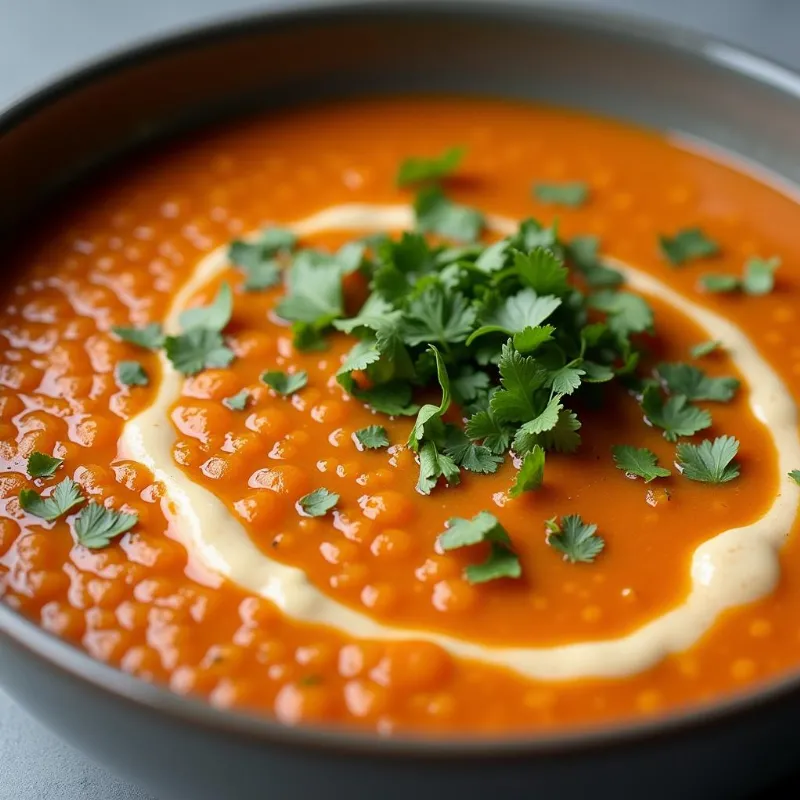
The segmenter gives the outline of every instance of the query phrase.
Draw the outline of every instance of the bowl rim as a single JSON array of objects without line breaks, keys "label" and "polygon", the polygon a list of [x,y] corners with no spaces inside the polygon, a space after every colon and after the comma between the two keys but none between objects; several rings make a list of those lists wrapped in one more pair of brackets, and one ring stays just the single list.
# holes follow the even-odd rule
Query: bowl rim
[{"label": "bowl rim", "polygon": [[[342,754],[434,760],[468,757],[482,761],[535,756],[569,756],[579,752],[602,750],[627,743],[656,744],[667,738],[710,727],[724,727],[731,718],[761,712],[800,688],[800,668],[750,690],[648,719],[499,736],[431,736],[422,732],[385,736],[344,726],[288,725],[271,717],[243,711],[220,709],[197,697],[179,695],[163,685],[147,682],[91,657],[87,652],[47,631],[0,600],[0,646],[12,645],[70,677],[140,709],[172,717],[176,722],[255,741]],[[228,16],[202,23],[180,26],[164,34],[146,36],[127,46],[112,48],[0,107],[0,137],[53,103],[90,84],[136,64],[245,34],[256,29],[292,27],[353,19],[401,18],[410,14],[442,19],[474,18],[511,19],[522,14],[527,19],[564,25],[596,36],[605,34],[646,44],[679,57],[691,57],[800,100],[800,71],[714,36],[640,14],[563,3],[558,0],[424,0],[294,0],[279,0],[278,6]]]}]

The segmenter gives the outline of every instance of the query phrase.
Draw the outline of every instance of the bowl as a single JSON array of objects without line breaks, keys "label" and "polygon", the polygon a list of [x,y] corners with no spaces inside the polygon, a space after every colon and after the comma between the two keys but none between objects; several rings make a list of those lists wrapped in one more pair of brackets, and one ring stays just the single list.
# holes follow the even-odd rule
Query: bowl
[{"label": "bowl", "polygon": [[[800,129],[800,77],[774,63],[705,37],[623,16],[505,0],[450,2],[308,3],[188,32],[130,50],[78,71],[4,111],[0,119],[0,171],[7,191],[0,193],[0,238],[14,236],[30,215],[64,189],[135,148],[251,109],[307,102],[334,96],[420,91],[498,95],[575,107],[682,134],[753,163],[787,185],[800,180],[796,131]],[[437,798],[451,793],[463,800],[488,796],[582,798],[597,791],[652,798],[739,797],[788,772],[800,755],[793,729],[800,710],[800,676],[705,707],[640,723],[555,734],[487,740],[381,738],[339,729],[282,726],[273,720],[219,710],[116,671],[52,636],[0,602],[0,679],[4,689],[41,721],[83,752],[165,800],[274,797]]]}]

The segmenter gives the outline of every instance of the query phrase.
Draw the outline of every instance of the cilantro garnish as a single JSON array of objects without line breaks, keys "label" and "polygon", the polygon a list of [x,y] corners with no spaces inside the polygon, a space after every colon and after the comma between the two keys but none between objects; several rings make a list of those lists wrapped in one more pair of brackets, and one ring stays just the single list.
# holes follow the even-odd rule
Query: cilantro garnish
[{"label": "cilantro garnish", "polygon": [[469,583],[481,583],[500,578],[519,578],[521,574],[521,567],[518,557],[513,549],[510,537],[499,521],[490,513],[484,511],[479,513],[471,520],[456,518],[449,520],[447,530],[439,536],[439,545],[446,551],[467,547],[486,542],[490,543],[490,552],[488,557],[483,563],[468,565],[463,573]]},{"label": "cilantro garnish", "polygon": [[27,462],[27,472],[32,478],[43,477],[52,477],[60,466],[63,464],[63,459],[57,458],[37,451],[33,451],[29,456]]},{"label": "cilantro garnish", "polygon": [[499,332],[508,335],[520,334],[527,329],[537,329],[561,304],[561,300],[555,296],[547,295],[540,296],[532,289],[526,288],[508,298],[482,317],[482,325],[471,333],[467,341],[468,345],[483,334]]},{"label": "cilantro garnish", "polygon": [[718,244],[706,236],[699,227],[681,229],[673,236],[663,235],[659,237],[659,243],[662,254],[673,266],[680,266],[689,260],[707,258],[719,253],[720,249]]},{"label": "cilantro garnish", "polygon": [[79,543],[90,549],[99,549],[108,546],[112,539],[128,531],[136,525],[138,518],[136,514],[117,511],[109,509],[92,501],[79,512],[74,521],[74,529],[76,537]]},{"label": "cilantro garnish", "polygon": [[590,288],[615,288],[624,282],[624,277],[619,271],[608,267],[602,264],[598,256],[599,246],[599,237],[586,235],[572,238],[567,247],[567,252],[572,262]]},{"label": "cilantro garnish", "polygon": [[733,377],[725,377],[715,378],[709,377],[700,369],[692,365],[684,363],[660,363],[655,370],[670,394],[684,395],[690,401],[701,400],[723,402],[728,402],[733,398],[740,385],[739,380]]},{"label": "cilantro garnish", "polygon": [[636,448],[631,446],[621,445],[612,448],[613,457],[616,467],[625,472],[628,477],[642,477],[646,484],[659,477],[667,477],[671,475],[671,471],[657,465],[657,455],[647,448]]},{"label": "cilantro garnish", "polygon": [[514,483],[509,491],[510,497],[517,497],[526,491],[532,491],[540,488],[543,482],[545,462],[545,452],[539,445],[535,445],[525,456],[521,464]]},{"label": "cilantro garnish", "polygon": [[677,446],[676,451],[679,467],[685,477],[695,481],[716,484],[727,482],[739,476],[741,467],[733,461],[739,450],[739,442],[735,437],[729,436],[718,437],[713,441],[705,440],[698,445],[682,443]]},{"label": "cilantro garnish", "polygon": [[331,492],[324,488],[319,488],[300,498],[297,503],[297,509],[302,515],[313,517],[324,516],[329,511],[335,507],[339,500],[339,495]]},{"label": "cilantro garnish", "polygon": [[563,554],[564,559],[574,563],[591,563],[604,548],[605,544],[603,538],[596,534],[597,524],[585,523],[579,515],[568,515],[563,517],[559,525],[555,516],[545,522],[547,539],[549,545]]},{"label": "cilantro garnish", "polygon": [[654,322],[653,312],[648,303],[640,296],[625,292],[617,292],[605,290],[589,297],[589,305],[608,314],[607,324],[610,330],[619,335],[624,337],[630,334],[652,331]]},{"label": "cilantro garnish", "polygon": [[207,368],[221,367],[228,367],[234,358],[234,353],[225,345],[224,340],[220,332],[213,330],[201,328],[196,328],[179,335],[166,337],[164,345],[166,355],[177,371],[187,375],[193,375]]},{"label": "cilantro garnish", "polygon": [[235,240],[229,245],[228,256],[229,260],[244,272],[246,277],[244,287],[248,291],[262,290],[279,284],[281,280],[281,271],[275,256],[282,252],[291,252],[296,245],[296,236],[289,230],[273,226],[262,231],[258,238],[252,241]]},{"label": "cilantro garnish", "polygon": [[74,507],[84,502],[79,485],[67,476],[56,487],[49,497],[43,498],[36,490],[26,489],[21,490],[19,496],[20,506],[29,513],[48,521],[53,521],[64,515]]},{"label": "cilantro garnish", "polygon": [[664,438],[672,442],[683,436],[691,436],[711,425],[711,415],[705,410],[690,405],[688,399],[685,395],[672,395],[665,401],[660,389],[656,386],[650,385],[645,388],[642,398],[641,405],[647,419],[651,424],[662,429]]},{"label": "cilantro garnish", "polygon": [[751,296],[760,296],[770,293],[774,288],[774,274],[782,262],[776,257],[765,259],[754,257],[749,259],[745,264],[742,277],[726,274],[706,274],[701,276],[699,280],[700,288],[710,293],[728,293],[740,291]]},{"label": "cilantro garnish", "polygon": [[136,361],[120,361],[116,367],[116,375],[119,382],[126,386],[146,386],[150,382],[146,372],[140,363]]},{"label": "cilantro garnish", "polygon": [[121,340],[146,349],[157,349],[163,346],[164,338],[162,327],[159,323],[151,323],[141,328],[137,328],[117,326],[112,326],[111,330]]},{"label": "cilantro garnish", "polygon": [[534,184],[533,193],[541,203],[577,207],[583,205],[588,198],[589,190],[588,184],[580,181],[573,182],[551,183],[542,182]]},{"label": "cilantro garnish", "polygon": [[182,312],[179,317],[179,322],[184,332],[199,329],[217,331],[222,331],[231,319],[233,307],[233,297],[228,283],[222,283],[213,301],[207,306],[193,307]]},{"label": "cilantro garnish", "polygon": [[689,352],[693,358],[698,359],[706,356],[722,348],[722,343],[717,340],[710,340],[698,344],[691,347]]},{"label": "cilantro garnish", "polygon": [[424,188],[418,195],[415,202],[416,225],[419,232],[435,233],[449,239],[467,242],[475,241],[480,235],[484,226],[484,219],[482,214],[474,209],[451,202],[437,186]]},{"label": "cilantro garnish", "polygon": [[286,373],[279,371],[267,371],[261,375],[261,381],[278,393],[283,396],[289,396],[297,392],[306,386],[308,382],[308,376],[306,371],[300,371],[293,373]]},{"label": "cilantro garnish", "polygon": [[439,478],[443,478],[448,485],[457,485],[460,481],[460,469],[451,457],[439,451],[435,441],[425,441],[419,449],[419,475],[416,488],[418,492],[425,495],[429,494],[437,485]]},{"label": "cilantro garnish", "polygon": [[472,472],[484,474],[494,473],[502,462],[502,457],[495,455],[487,445],[479,445],[472,441],[461,429],[454,426],[448,426],[444,443],[444,453],[452,459],[456,465]]},{"label": "cilantro garnish", "polygon": [[362,447],[366,449],[377,449],[390,446],[389,438],[385,427],[378,425],[372,425],[356,431],[354,435]]},{"label": "cilantro garnish", "polygon": [[419,183],[439,180],[451,174],[459,167],[466,150],[462,147],[451,147],[439,156],[430,158],[416,157],[409,157],[401,163],[396,180],[398,186],[403,187]]},{"label": "cilantro garnish", "polygon": [[800,470],[796,469],[789,472],[788,475],[794,482],[800,485]]},{"label": "cilantro garnish", "polygon": [[244,410],[247,406],[250,396],[249,392],[243,389],[235,395],[223,399],[223,404],[230,409],[239,411]]}]

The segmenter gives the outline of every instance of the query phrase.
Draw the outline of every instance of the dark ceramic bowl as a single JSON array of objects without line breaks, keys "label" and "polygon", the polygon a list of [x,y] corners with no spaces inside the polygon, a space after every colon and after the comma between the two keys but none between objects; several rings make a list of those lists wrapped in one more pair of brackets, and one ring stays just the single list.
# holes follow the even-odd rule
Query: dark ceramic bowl
[{"label": "dark ceramic bowl", "polygon": [[[760,164],[788,182],[800,180],[800,77],[731,46],[660,25],[644,25],[626,18],[504,0],[452,3],[381,2],[305,5],[186,34],[131,51],[74,74],[6,111],[0,118],[0,235],[11,233],[53,194],[113,158],[146,142],[251,108],[346,94],[424,90],[513,96],[574,106],[693,136]],[[95,759],[166,800],[246,800],[250,798],[411,798],[580,798],[587,797],[710,798],[743,796],[788,771],[800,756],[796,725],[800,715],[800,678],[796,677],[736,699],[647,723],[563,734],[488,741],[385,739],[339,730],[286,728],[270,720],[218,710],[135,679],[99,663],[48,634],[0,603],[0,679],[5,689],[40,720]]]}]

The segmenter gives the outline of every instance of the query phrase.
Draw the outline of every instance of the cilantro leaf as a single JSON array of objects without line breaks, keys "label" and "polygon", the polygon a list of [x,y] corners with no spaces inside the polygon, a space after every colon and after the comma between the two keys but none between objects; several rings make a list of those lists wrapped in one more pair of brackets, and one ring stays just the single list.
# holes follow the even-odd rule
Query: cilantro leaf
[{"label": "cilantro leaf", "polygon": [[651,424],[662,429],[664,438],[672,442],[683,436],[691,436],[711,425],[711,415],[705,410],[694,407],[688,404],[688,398],[683,395],[673,395],[665,402],[662,394],[657,386],[650,385],[645,388],[642,397],[641,406],[647,418]]},{"label": "cilantro leaf", "polygon": [[698,445],[683,443],[677,445],[676,451],[679,468],[684,476],[694,481],[716,484],[727,482],[739,476],[741,468],[734,461],[739,449],[739,441],[733,436],[720,436],[713,441],[705,440]]},{"label": "cilantro leaf", "polygon": [[521,353],[525,354],[529,354],[535,351],[542,345],[552,340],[552,335],[556,330],[554,326],[550,325],[544,325],[535,327],[526,327],[521,331],[515,334],[513,338],[513,344],[515,349]]},{"label": "cilantro leaf", "polygon": [[742,289],[747,295],[760,296],[772,292],[775,283],[774,274],[781,264],[781,259],[776,257],[765,259],[754,257],[746,261],[742,282]]},{"label": "cilantro leaf", "polygon": [[140,328],[116,326],[112,326],[111,330],[121,340],[146,349],[157,349],[163,346],[164,340],[163,330],[161,325],[157,323],[151,323]]},{"label": "cilantro leaf", "polygon": [[313,325],[319,332],[327,327],[344,313],[341,267],[334,258],[322,256],[314,251],[307,250],[297,253],[288,272],[288,281],[287,294],[277,305],[275,311],[278,316],[285,320]]},{"label": "cilantro leaf", "polygon": [[[560,453],[574,453],[581,444],[581,438],[578,432],[582,426],[580,421],[574,412],[565,408],[560,408],[555,426],[536,435],[536,441],[547,451],[553,450]],[[525,451],[517,450],[518,454]]]},{"label": "cilantro leaf", "polygon": [[488,474],[496,472],[503,459],[493,453],[487,446],[474,444],[461,429],[450,425],[445,438],[444,453],[452,459],[458,466],[475,473]]},{"label": "cilantro leaf", "polygon": [[608,315],[607,322],[609,329],[621,336],[625,337],[632,333],[652,331],[654,319],[652,310],[648,303],[640,296],[625,292],[617,292],[606,290],[592,295],[588,298],[589,306],[603,312]]},{"label": "cilantro leaf", "polygon": [[274,257],[281,251],[290,252],[296,245],[296,236],[289,230],[276,227],[264,229],[256,240],[249,242],[238,240],[231,242],[228,252],[228,259],[243,270],[246,276],[244,287],[248,292],[269,288],[281,282],[281,271]]},{"label": "cilantro leaf", "polygon": [[300,498],[297,502],[296,507],[299,513],[304,516],[315,517],[324,516],[338,504],[340,497],[338,494],[330,492],[325,488],[319,488]]},{"label": "cilantro leaf", "polygon": [[577,362],[572,362],[550,372],[548,378],[547,385],[556,393],[563,395],[570,395],[580,387],[582,377],[586,374],[584,370],[577,366]]},{"label": "cilantro leaf", "polygon": [[585,203],[589,194],[589,187],[587,183],[580,181],[573,182],[549,183],[541,182],[535,184],[533,190],[535,196],[542,204],[551,204],[575,207],[579,207]]},{"label": "cilantro leaf", "polygon": [[510,496],[516,498],[524,492],[540,489],[543,481],[545,462],[545,450],[538,445],[534,445],[532,449],[525,455],[514,482],[509,492]]},{"label": "cilantro leaf", "polygon": [[442,427],[441,417],[450,406],[451,400],[449,377],[440,352],[434,345],[430,345],[429,349],[435,357],[437,376],[442,393],[442,398],[439,405],[426,404],[421,407],[408,441],[409,446],[414,450],[418,450],[419,442],[426,438],[429,426]]},{"label": "cilantro leaf", "polygon": [[483,215],[474,209],[453,203],[442,192],[438,187],[433,186],[423,189],[418,195],[415,202],[416,227],[421,232],[435,233],[452,240],[470,242],[475,241],[481,234],[485,224]]},{"label": "cilantro leaf", "polygon": [[117,511],[109,509],[91,500],[79,513],[74,521],[74,529],[77,540],[82,545],[90,549],[100,549],[108,546],[112,539],[128,531],[136,525],[138,518],[136,514]]},{"label": "cilantro leaf", "polygon": [[196,307],[185,310],[179,315],[179,322],[184,332],[202,329],[203,330],[221,332],[230,321],[233,309],[233,298],[231,290],[227,283],[222,283],[213,301],[207,306]]},{"label": "cilantro leaf", "polygon": [[35,490],[25,489],[21,490],[19,496],[20,506],[29,513],[47,521],[54,521],[65,514],[74,507],[84,502],[84,498],[81,493],[79,485],[67,476],[56,486],[50,497],[44,498]]},{"label": "cilantro leaf", "polygon": [[636,448],[631,446],[621,445],[612,447],[613,458],[617,468],[625,472],[628,477],[637,476],[643,478],[646,484],[659,477],[667,477],[671,475],[671,471],[657,465],[657,455],[647,448]]},{"label": "cilantro leaf", "polygon": [[689,401],[698,400],[728,402],[733,398],[740,385],[739,380],[733,377],[712,378],[708,376],[701,370],[693,365],[682,363],[661,363],[656,368],[657,374],[666,386],[669,393],[684,395]]},{"label": "cilantro leaf", "polygon": [[541,434],[552,430],[557,426],[562,409],[561,396],[557,394],[552,396],[540,414],[522,425],[518,430],[513,441],[514,451],[519,455],[523,455],[533,450],[535,444],[541,444]]},{"label": "cilantro leaf", "polygon": [[354,435],[363,448],[368,449],[377,449],[389,446],[390,443],[386,429],[382,426],[378,425],[372,425],[356,431]]},{"label": "cilantro leaf", "polygon": [[119,382],[126,386],[146,386],[150,382],[146,372],[140,363],[136,361],[120,361],[116,366],[116,376]]},{"label": "cilantro leaf", "polygon": [[277,262],[273,259],[262,261],[248,269],[246,273],[246,278],[243,285],[245,291],[258,291],[273,287],[281,283],[282,272]]},{"label": "cilantro leaf", "polygon": [[551,295],[538,295],[533,289],[527,288],[509,297],[499,306],[483,318],[481,327],[471,333],[467,341],[468,346],[477,338],[488,333],[499,332],[510,336],[521,332],[528,328],[535,328],[545,321],[561,304],[561,299]]},{"label": "cilantro leaf", "polygon": [[568,289],[568,271],[561,260],[550,250],[541,246],[532,248],[527,254],[520,251],[514,251],[514,267],[522,282],[539,295],[555,295],[560,296],[566,293]]},{"label": "cilantro leaf", "polygon": [[521,574],[521,567],[518,557],[513,549],[510,537],[499,521],[490,513],[481,511],[471,520],[456,518],[449,520],[447,530],[439,536],[438,541],[443,550],[447,551],[475,545],[484,542],[490,543],[490,554],[482,564],[471,565],[466,568],[464,574],[469,583],[480,583],[501,578],[519,578]]},{"label": "cilantro leaf", "polygon": [[60,466],[63,464],[63,459],[57,458],[37,451],[33,451],[29,456],[27,462],[27,472],[32,478],[43,477],[52,477]]},{"label": "cilantro leaf", "polygon": [[352,394],[356,389],[351,373],[355,371],[363,371],[371,364],[380,359],[380,354],[373,341],[365,340],[357,343],[349,352],[336,374],[337,381],[347,392]]},{"label": "cilantro leaf", "polygon": [[230,409],[238,411],[244,410],[247,406],[250,396],[247,390],[244,389],[234,395],[223,399],[223,404]]},{"label": "cilantro leaf", "polygon": [[597,525],[584,522],[579,515],[568,515],[563,517],[561,523],[557,523],[555,517],[546,521],[547,541],[549,545],[563,554],[564,560],[568,560],[572,563],[592,563],[605,547],[604,539],[596,533]]},{"label": "cilantro leaf", "polygon": [[482,440],[484,445],[495,455],[501,454],[507,450],[511,442],[511,429],[499,422],[490,410],[477,412],[468,420],[465,431],[468,437],[474,441]]},{"label": "cilantro leaf", "polygon": [[186,375],[193,375],[206,368],[219,367],[227,367],[234,358],[234,352],[224,344],[222,336],[218,331],[202,328],[197,328],[176,336],[167,336],[164,343],[166,355],[176,370]]},{"label": "cilantro leaf", "polygon": [[308,375],[306,371],[302,370],[294,373],[287,373],[280,371],[268,371],[263,373],[260,377],[261,381],[278,393],[283,396],[289,396],[297,392],[306,386],[308,382]]},{"label": "cilantro leaf", "polygon": [[490,377],[486,372],[472,369],[468,367],[463,367],[458,375],[451,379],[451,388],[454,399],[457,403],[464,404],[474,401],[478,396],[488,390],[490,383]]},{"label": "cilantro leaf", "polygon": [[438,343],[444,345],[465,341],[470,334],[475,321],[475,313],[461,293],[455,293],[447,296],[441,287],[436,287],[411,301],[403,320],[403,340],[411,346],[427,343]]},{"label": "cilantro leaf", "polygon": [[624,277],[619,271],[608,267],[602,264],[598,256],[599,240],[597,236],[585,235],[575,237],[570,240],[567,250],[569,257],[576,268],[590,288],[615,288],[624,282]]},{"label": "cilantro leaf", "polygon": [[717,340],[709,340],[690,347],[690,355],[694,358],[698,359],[704,357],[721,348],[722,346],[721,342]]},{"label": "cilantro leaf", "polygon": [[445,454],[440,453],[434,441],[425,441],[419,450],[419,476],[416,489],[422,494],[428,495],[435,487],[440,477],[444,478],[448,485],[457,485],[460,481],[460,469],[451,458]]},{"label": "cilantro leaf", "polygon": [[789,472],[788,475],[794,482],[800,485],[800,470],[796,469]]},{"label": "cilantro leaf", "polygon": [[458,168],[465,154],[465,148],[457,146],[448,149],[439,156],[430,158],[418,157],[409,157],[401,163],[396,180],[398,186],[403,187],[418,183],[438,180],[451,174]]},{"label": "cilantro leaf", "polygon": [[700,287],[705,291],[712,293],[726,293],[738,291],[741,287],[741,282],[738,277],[731,275],[719,274],[717,273],[700,275],[699,282]]},{"label": "cilantro leaf", "polygon": [[392,416],[408,416],[416,414],[420,407],[412,402],[412,390],[410,385],[403,381],[391,381],[366,390],[354,389],[352,394],[370,406],[374,410]]},{"label": "cilantro leaf", "polygon": [[706,236],[699,227],[680,229],[674,236],[659,235],[659,243],[662,255],[674,266],[679,266],[690,260],[710,257],[719,253],[720,249],[718,244]]},{"label": "cilantro leaf", "polygon": [[499,367],[502,388],[494,393],[490,402],[490,407],[495,417],[501,422],[524,422],[539,416],[541,409],[535,397],[537,391],[545,386],[549,373],[534,359],[520,354],[507,342],[503,347]]}]

